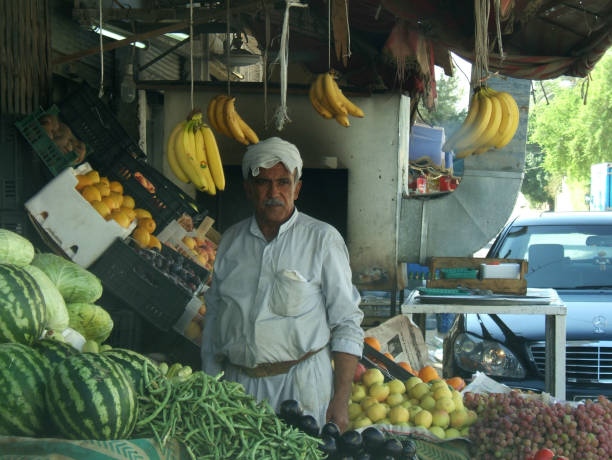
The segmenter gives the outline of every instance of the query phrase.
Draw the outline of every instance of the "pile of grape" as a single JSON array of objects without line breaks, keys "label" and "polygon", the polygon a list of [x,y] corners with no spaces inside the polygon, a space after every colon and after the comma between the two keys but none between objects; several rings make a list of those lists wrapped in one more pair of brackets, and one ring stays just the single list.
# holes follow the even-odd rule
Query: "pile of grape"
[{"label": "pile of grape", "polygon": [[601,396],[596,400],[588,400],[574,407],[566,403],[547,404],[537,395],[527,395],[514,390],[509,393],[478,394],[469,392],[464,393],[464,406],[477,412],[479,419],[470,427],[469,438],[473,441],[472,452],[473,458],[495,458],[523,460],[527,457],[532,456],[540,449],[545,447],[554,451],[556,455],[562,455],[572,459],[590,460],[612,458],[612,402]]}]

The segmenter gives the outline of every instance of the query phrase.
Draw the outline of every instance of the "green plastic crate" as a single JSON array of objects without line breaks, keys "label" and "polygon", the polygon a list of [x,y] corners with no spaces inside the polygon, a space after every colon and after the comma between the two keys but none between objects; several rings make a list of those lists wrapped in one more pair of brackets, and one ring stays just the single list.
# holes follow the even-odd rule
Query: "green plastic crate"
[{"label": "green plastic crate", "polygon": [[30,114],[21,120],[17,121],[15,125],[55,177],[66,168],[73,165],[78,156],[76,152],[71,152],[64,154],[59,150],[54,142],[49,137],[43,127],[37,120],[44,115],[56,115],[60,112],[56,106],[52,106],[49,110],[45,111],[40,109]]},{"label": "green plastic crate", "polygon": [[473,269],[460,267],[458,268],[439,268],[440,274],[442,279],[476,279],[478,275],[478,269]]}]

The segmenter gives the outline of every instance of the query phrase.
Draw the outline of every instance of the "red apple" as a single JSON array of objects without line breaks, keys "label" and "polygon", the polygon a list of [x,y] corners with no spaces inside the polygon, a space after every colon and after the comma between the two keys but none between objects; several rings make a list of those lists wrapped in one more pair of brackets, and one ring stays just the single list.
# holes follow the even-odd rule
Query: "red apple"
[{"label": "red apple", "polygon": [[366,371],[367,370],[365,366],[361,363],[357,363],[356,369],[355,370],[353,382],[360,382],[362,376]]}]

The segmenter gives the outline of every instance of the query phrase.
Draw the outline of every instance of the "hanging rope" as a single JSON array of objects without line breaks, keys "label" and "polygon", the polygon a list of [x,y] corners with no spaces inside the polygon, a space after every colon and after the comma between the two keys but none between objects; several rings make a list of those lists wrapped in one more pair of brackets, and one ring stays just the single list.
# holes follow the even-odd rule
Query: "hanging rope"
[{"label": "hanging rope", "polygon": [[229,64],[230,60],[230,46],[231,48],[230,39],[230,14],[231,10],[230,5],[230,0],[227,0],[226,5],[226,51],[225,49],[226,54],[226,58],[227,86],[227,95],[229,96],[231,95],[230,90],[230,83],[231,73]]},{"label": "hanging rope", "polygon": [[193,54],[193,0],[190,0],[190,22],[189,26],[190,44],[190,94],[191,110],[194,111],[194,77]]},{"label": "hanging rope", "polygon": [[475,27],[475,49],[474,72],[477,86],[482,86],[488,75],[488,23],[490,12],[490,5],[489,0],[474,0]]},{"label": "hanging rope", "polygon": [[332,1],[328,0],[328,71],[331,70],[331,5]]},{"label": "hanging rope", "polygon": [[497,38],[497,42],[500,56],[500,60],[504,61],[505,55],[503,49],[501,29],[501,0],[495,0],[494,4],[495,8],[495,14]]},{"label": "hanging rope", "polygon": [[103,38],[102,29],[103,25],[102,0],[99,0],[99,34],[100,56],[100,67],[101,71],[100,80],[100,84],[98,97],[102,98],[104,94],[104,61]]},{"label": "hanging rope", "polygon": [[[349,0],[345,0],[345,12],[346,18],[347,38],[347,48],[348,46],[346,57],[349,58],[351,57],[351,51],[350,36],[351,38],[350,30],[349,17],[348,6]],[[346,66],[346,61],[345,64]]]},{"label": "hanging rope", "polygon": [[268,55],[270,44],[270,38],[271,34],[270,27],[270,13],[266,3],[264,3],[265,15],[265,46],[263,60],[263,70],[264,92],[264,127],[266,131],[268,128],[268,101],[267,97],[268,81]]},{"label": "hanging rope", "polygon": [[286,102],[287,90],[288,44],[289,36],[289,12],[291,7],[298,7],[303,8],[308,6],[307,4],[303,4],[298,0],[286,0],[286,6],[282,29],[280,47],[279,51],[280,61],[281,96],[281,105],[277,109],[274,115],[276,126],[279,131],[282,131],[286,122],[292,122],[288,116]]}]

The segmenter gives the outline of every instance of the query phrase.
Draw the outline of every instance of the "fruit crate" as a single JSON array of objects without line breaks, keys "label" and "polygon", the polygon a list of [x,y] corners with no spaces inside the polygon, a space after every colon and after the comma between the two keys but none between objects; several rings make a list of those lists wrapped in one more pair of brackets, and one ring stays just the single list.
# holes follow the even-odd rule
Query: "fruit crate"
[{"label": "fruit crate", "polygon": [[142,335],[142,320],[138,314],[132,310],[126,309],[118,309],[106,308],[114,323],[113,329],[109,337],[104,343],[110,345],[115,348],[125,348],[137,351],[141,349]]},{"label": "fruit crate", "polygon": [[44,115],[59,115],[59,110],[57,106],[53,106],[48,110],[39,109],[20,120],[15,123],[16,126],[53,175],[57,175],[69,166],[73,165],[78,156],[76,152],[70,152],[63,154],[52,140],[39,122],[38,119]]},{"label": "fruit crate", "polygon": [[116,157],[125,154],[137,158],[146,158],[146,154],[140,148],[136,142],[132,140],[111,110],[98,96],[97,92],[88,83],[83,83],[72,92],[58,104],[63,120],[71,129],[76,137],[86,143],[89,157],[94,158],[95,168],[108,167],[112,165]]},{"label": "fruit crate", "polygon": [[90,157],[93,168],[99,171],[101,175],[107,176],[111,180],[119,181],[123,185],[125,195],[130,195],[135,201],[137,208],[143,208],[149,211],[156,223],[155,235],[171,222],[185,213],[192,216],[198,213],[199,209],[194,200],[187,195],[153,167],[126,154],[122,154],[114,158],[112,164],[107,165],[98,162],[96,157]]},{"label": "fruit crate", "polygon": [[397,363],[378,351],[367,343],[364,342],[364,345],[362,357],[360,361],[365,367],[370,368],[376,367],[382,372],[385,377],[385,381],[388,381],[398,379],[405,381],[414,375],[412,374],[402,367],[397,364]]},{"label": "fruit crate", "polygon": [[[100,278],[105,288],[148,321],[161,330],[166,331],[170,330],[183,313],[187,305],[197,292],[197,285],[195,290],[191,290],[190,286],[180,284],[176,278],[172,278],[156,260],[161,260],[162,254],[166,253],[165,258],[175,257],[176,261],[180,260],[191,269],[197,269],[187,264],[191,263],[177,253],[168,248],[164,248],[161,254],[156,251],[137,249],[124,240],[116,239],[113,243],[89,269],[93,273]],[[196,276],[201,280],[206,280],[209,274],[206,270],[200,269],[205,271],[205,277]],[[143,257],[150,254],[150,258]]]}]

